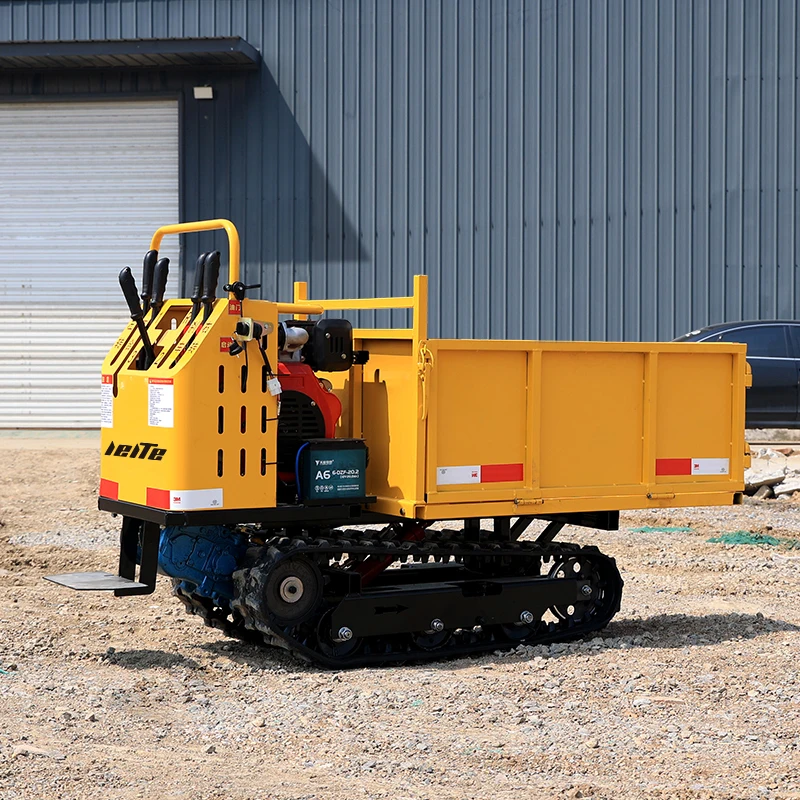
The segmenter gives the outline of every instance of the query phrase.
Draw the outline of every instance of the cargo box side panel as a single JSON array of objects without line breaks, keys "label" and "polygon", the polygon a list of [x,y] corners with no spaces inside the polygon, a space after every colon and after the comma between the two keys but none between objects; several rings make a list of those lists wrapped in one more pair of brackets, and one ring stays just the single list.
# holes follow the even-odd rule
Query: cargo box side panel
[{"label": "cargo box side panel", "polygon": [[544,497],[583,493],[587,489],[605,487],[610,494],[641,490],[643,445],[645,354],[641,352],[550,350],[544,344],[538,390],[541,413],[539,457],[540,486]]},{"label": "cargo box side panel", "polygon": [[534,478],[531,461],[528,457],[531,413],[528,389],[531,352],[529,348],[497,348],[488,342],[477,342],[475,349],[449,349],[444,341],[433,342],[435,358],[428,395],[427,443],[427,488],[429,501],[434,498],[439,502],[460,502],[466,494],[472,500],[512,498]]},{"label": "cargo box side panel", "polygon": [[679,491],[707,491],[710,484],[728,484],[741,469],[741,429],[736,430],[737,414],[736,392],[742,390],[734,372],[738,356],[729,352],[660,352],[657,357],[657,375],[655,391],[656,428],[653,464],[654,479],[657,486],[672,485]]},{"label": "cargo box side panel", "polygon": [[[360,409],[349,408],[347,426],[355,437],[363,436],[369,450],[369,463],[367,469],[367,494],[377,496],[378,501],[369,508],[382,513],[398,514],[401,510],[412,517],[415,503],[422,497],[422,428],[419,381],[417,369],[417,359],[411,340],[376,339],[363,339],[363,347],[370,352],[369,362],[364,366],[361,378]],[[355,421],[361,416],[360,427]],[[348,398],[342,393],[343,402]]]}]

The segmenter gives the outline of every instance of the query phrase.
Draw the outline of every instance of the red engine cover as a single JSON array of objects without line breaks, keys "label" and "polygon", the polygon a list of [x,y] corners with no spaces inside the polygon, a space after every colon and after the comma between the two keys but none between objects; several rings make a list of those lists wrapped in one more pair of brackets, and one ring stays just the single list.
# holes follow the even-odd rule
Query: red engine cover
[{"label": "red engine cover", "polygon": [[334,393],[326,390],[320,382],[311,368],[306,364],[298,362],[278,362],[278,377],[283,391],[295,391],[306,395],[314,401],[321,412],[325,423],[325,438],[334,438],[335,425],[341,415],[342,409],[341,403]]}]

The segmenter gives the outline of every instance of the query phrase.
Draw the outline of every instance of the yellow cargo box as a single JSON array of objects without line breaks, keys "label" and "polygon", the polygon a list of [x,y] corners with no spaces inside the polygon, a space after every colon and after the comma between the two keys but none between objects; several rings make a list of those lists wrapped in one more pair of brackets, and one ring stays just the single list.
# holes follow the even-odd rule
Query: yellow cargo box
[{"label": "yellow cargo box", "polygon": [[744,344],[546,342],[430,339],[425,338],[425,278],[417,277],[415,297],[408,299],[415,312],[415,326],[407,331],[356,330],[356,346],[370,352],[369,363],[337,387],[345,406],[339,436],[364,436],[370,448],[369,493],[378,496],[374,508],[388,514],[433,519],[564,513],[677,506],[739,503],[748,456],[744,433],[745,389],[750,380]]}]

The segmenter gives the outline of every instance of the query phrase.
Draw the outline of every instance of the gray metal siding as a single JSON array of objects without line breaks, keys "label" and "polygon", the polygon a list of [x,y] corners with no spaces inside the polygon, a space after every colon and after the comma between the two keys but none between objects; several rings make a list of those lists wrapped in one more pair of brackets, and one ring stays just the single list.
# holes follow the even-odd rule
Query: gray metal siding
[{"label": "gray metal siding", "polygon": [[[293,280],[310,278],[312,295],[406,294],[417,271],[431,275],[433,335],[587,339],[666,339],[712,321],[799,316],[798,243],[798,11],[794,0],[622,0],[608,3],[507,0],[262,0],[54,0],[48,3],[0,0],[0,37],[12,40],[242,36],[264,54],[261,74],[100,73],[49,75],[0,75],[0,95],[55,95],[177,91],[184,93],[182,217],[230,216],[241,229],[248,281],[262,278],[264,296],[288,298]],[[212,83],[218,98],[202,104],[190,98],[193,82]],[[210,238],[187,241],[187,258],[210,244]],[[389,321],[385,314],[362,314],[364,323]]]}]

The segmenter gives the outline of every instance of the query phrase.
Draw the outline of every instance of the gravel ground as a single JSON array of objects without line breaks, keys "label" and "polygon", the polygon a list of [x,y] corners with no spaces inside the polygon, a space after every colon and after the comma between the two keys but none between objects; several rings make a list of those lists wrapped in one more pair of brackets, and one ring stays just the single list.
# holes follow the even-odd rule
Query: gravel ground
[{"label": "gravel ground", "polygon": [[[625,514],[619,533],[566,530],[561,538],[594,543],[616,558],[626,583],[621,613],[601,635],[589,641],[404,668],[326,672],[300,664],[283,653],[232,642],[184,614],[163,580],[152,597],[124,599],[69,592],[41,580],[44,574],[83,569],[115,569],[116,521],[95,511],[98,459],[95,447],[56,447],[45,441],[0,446],[0,799],[181,798],[204,800],[342,800],[352,798],[494,798],[800,798],[800,599],[800,551],[785,547],[731,546],[706,542],[714,534],[743,530],[789,539],[800,538],[800,506],[784,499],[728,508]],[[693,530],[635,532],[643,526]]]}]

